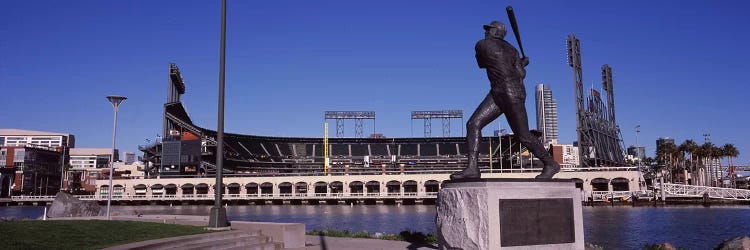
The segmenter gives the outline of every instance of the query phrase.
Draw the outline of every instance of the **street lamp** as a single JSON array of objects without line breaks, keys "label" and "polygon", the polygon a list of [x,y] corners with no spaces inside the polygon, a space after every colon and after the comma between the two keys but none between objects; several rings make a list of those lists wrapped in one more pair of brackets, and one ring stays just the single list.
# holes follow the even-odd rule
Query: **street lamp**
[{"label": "street lamp", "polygon": [[[638,159],[638,164],[639,168],[641,166],[641,162],[645,156],[645,151],[644,149],[644,154],[642,157],[640,153],[640,148],[638,145],[638,135],[640,131],[640,125],[636,125],[638,126],[635,126],[635,142],[636,152],[636,156]],[[639,169],[640,171],[640,168]]]},{"label": "street lamp", "polygon": [[222,205],[223,178],[222,174],[223,170],[224,146],[223,144],[224,130],[224,106],[225,84],[225,70],[226,24],[226,0],[222,0],[221,40],[220,51],[220,65],[219,86],[217,134],[216,138],[217,142],[216,159],[216,172],[215,195],[215,205],[210,209],[209,228],[216,230],[226,229],[229,225],[226,215],[226,209]]},{"label": "street lamp", "polygon": [[118,108],[121,103],[127,98],[123,96],[117,96],[111,95],[113,96],[107,96],[108,101],[112,104],[114,112],[114,117],[112,137],[112,150],[109,163],[110,168],[109,175],[108,197],[107,202],[107,220],[111,220],[110,210],[112,197],[113,187],[112,179],[113,180],[115,148],[116,138],[117,116]]}]

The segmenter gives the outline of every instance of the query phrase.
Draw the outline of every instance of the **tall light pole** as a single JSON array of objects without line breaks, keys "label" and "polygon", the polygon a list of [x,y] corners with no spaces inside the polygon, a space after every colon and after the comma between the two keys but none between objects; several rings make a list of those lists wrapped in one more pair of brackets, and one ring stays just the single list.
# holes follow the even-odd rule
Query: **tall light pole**
[{"label": "tall light pole", "polygon": [[113,189],[113,177],[114,167],[116,138],[117,118],[117,114],[119,106],[122,102],[127,98],[123,96],[117,96],[111,95],[113,96],[107,96],[108,101],[112,104],[114,113],[114,117],[112,137],[112,150],[109,165],[110,170],[109,173],[108,200],[107,198],[107,220],[111,220],[111,216],[110,212],[111,204]]},{"label": "tall light pole", "polygon": [[229,226],[226,215],[226,209],[222,205],[223,178],[222,174],[223,170],[224,146],[223,144],[224,130],[224,105],[225,83],[225,58],[226,36],[226,0],[222,0],[221,32],[220,59],[219,89],[217,135],[216,168],[215,199],[214,207],[211,208],[209,222],[209,228],[218,229],[222,229]]},{"label": "tall light pole", "polygon": [[[640,153],[640,149],[638,145],[638,135],[640,131],[640,125],[637,125],[635,128],[635,142],[636,152],[638,159],[638,166],[642,165],[641,164],[642,158],[645,158],[645,156],[646,155],[641,156]],[[645,150],[644,149],[644,154],[645,154]]]}]

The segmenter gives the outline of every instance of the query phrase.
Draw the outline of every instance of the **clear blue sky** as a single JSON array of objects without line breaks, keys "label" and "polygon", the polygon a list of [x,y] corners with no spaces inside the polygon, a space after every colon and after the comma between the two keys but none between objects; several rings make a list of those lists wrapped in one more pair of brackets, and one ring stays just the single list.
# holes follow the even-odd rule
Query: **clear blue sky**
[{"label": "clear blue sky", "polygon": [[[531,60],[526,81],[531,128],[535,127],[533,92],[535,83],[549,83],[558,102],[560,141],[571,144],[575,139],[575,115],[572,71],[566,62],[565,38],[573,32],[581,39],[584,86],[601,89],[600,67],[607,62],[613,69],[617,117],[626,146],[635,144],[634,126],[641,124],[639,144],[647,146],[647,154],[653,155],[655,139],[667,135],[679,142],[691,138],[702,144],[704,133],[709,133],[714,144],[734,143],[741,151],[739,163],[750,164],[750,134],[746,128],[750,122],[747,109],[748,93],[750,1],[640,1],[634,2],[560,1],[229,1],[227,60],[226,131],[260,135],[322,137],[324,110],[371,110],[377,113],[376,129],[389,137],[411,136],[410,110],[462,109],[468,118],[490,88],[484,72],[476,67],[473,50],[475,42],[483,37],[482,24],[495,19],[508,23],[504,7],[509,4],[515,7],[525,49]],[[77,138],[77,147],[110,147],[111,141],[112,108],[104,97],[111,94],[128,96],[119,114],[118,147],[131,152],[161,131],[161,108],[166,98],[168,62],[179,64],[188,88],[182,99],[194,121],[202,127],[216,128],[220,1],[90,1],[1,1],[0,6],[0,115],[0,127],[73,133]],[[508,127],[503,117],[483,133],[489,135],[494,128]],[[421,136],[421,122],[414,122],[414,136]],[[453,135],[460,136],[461,124],[454,122]],[[434,122],[433,134],[440,134],[440,122]],[[347,123],[347,135],[353,135],[354,123]],[[370,122],[364,131],[373,131]]]}]

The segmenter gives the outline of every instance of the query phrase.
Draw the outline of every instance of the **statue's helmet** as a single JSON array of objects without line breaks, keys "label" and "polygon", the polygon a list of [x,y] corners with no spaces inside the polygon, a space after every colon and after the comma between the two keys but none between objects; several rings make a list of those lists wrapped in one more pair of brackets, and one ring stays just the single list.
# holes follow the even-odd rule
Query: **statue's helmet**
[{"label": "statue's helmet", "polygon": [[483,27],[487,35],[488,35],[495,38],[504,38],[507,32],[506,27],[504,24],[498,21],[493,21],[489,24],[487,24],[483,25]]}]

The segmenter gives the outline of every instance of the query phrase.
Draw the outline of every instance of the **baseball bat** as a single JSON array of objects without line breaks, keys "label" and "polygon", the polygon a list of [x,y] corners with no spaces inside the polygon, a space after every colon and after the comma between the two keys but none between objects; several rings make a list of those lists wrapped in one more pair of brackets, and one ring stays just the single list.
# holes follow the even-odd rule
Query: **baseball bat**
[{"label": "baseball bat", "polygon": [[521,40],[519,31],[517,23],[514,12],[511,6],[507,6],[506,9],[510,22],[512,28],[520,50],[523,57],[525,57],[525,55]]}]

